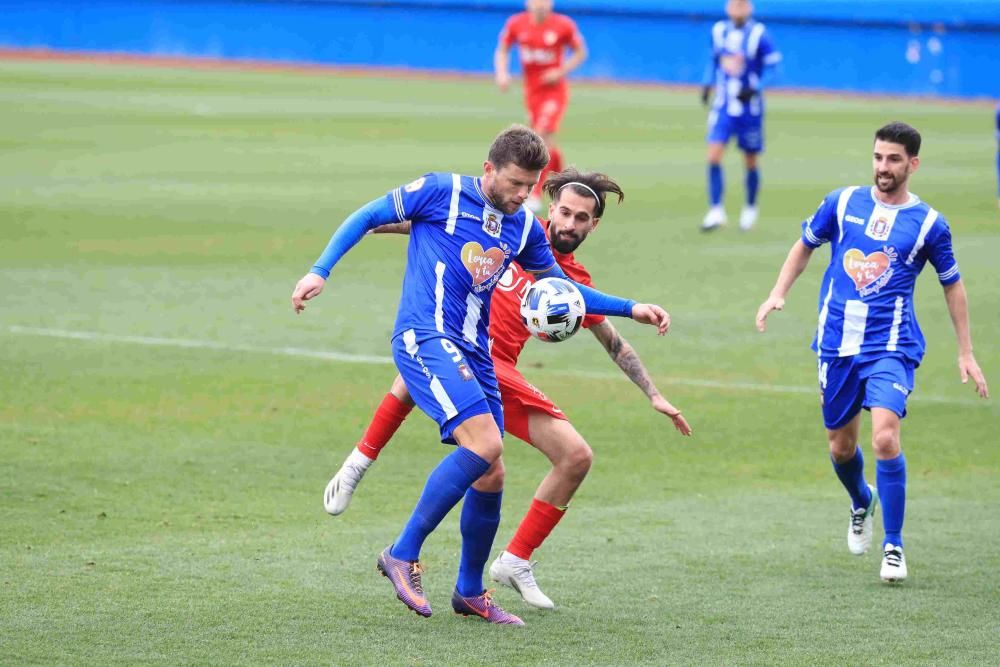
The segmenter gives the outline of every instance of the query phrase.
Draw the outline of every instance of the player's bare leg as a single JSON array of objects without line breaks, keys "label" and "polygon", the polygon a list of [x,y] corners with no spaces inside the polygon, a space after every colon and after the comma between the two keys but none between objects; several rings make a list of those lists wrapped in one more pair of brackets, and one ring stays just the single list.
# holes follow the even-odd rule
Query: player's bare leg
[{"label": "player's bare leg", "polygon": [[550,161],[540,174],[538,183],[532,190],[531,194],[524,204],[533,211],[538,212],[542,211],[542,187],[547,176],[551,173],[562,171],[563,165],[561,150],[557,142],[556,135],[554,132],[547,132],[535,127],[534,129],[540,134],[545,142],[550,154]]},{"label": "player's bare leg", "polygon": [[701,227],[702,231],[713,231],[726,224],[727,219],[722,200],[724,190],[721,163],[725,150],[725,144],[720,142],[713,142],[708,144],[707,153],[710,207],[703,220]]},{"label": "player's bare leg", "polygon": [[758,163],[759,153],[744,152],[746,175],[746,202],[741,212],[739,225],[742,231],[748,231],[756,224],[758,217],[758,209],[756,203],[757,190],[759,186]]},{"label": "player's bare leg", "polygon": [[331,516],[336,516],[346,511],[356,489],[367,470],[375,461],[379,453],[414,406],[413,402],[401,377],[397,374],[389,393],[377,410],[364,436],[356,447],[351,452],[336,474],[328,483],[323,496],[324,508]]},{"label": "player's bare leg", "polygon": [[883,545],[883,558],[879,577],[886,582],[899,582],[905,580],[908,575],[906,561],[903,553],[902,530],[905,508],[906,467],[900,444],[900,418],[894,411],[874,406],[871,410],[872,416],[872,443],[876,458],[877,485],[880,491],[883,507],[883,523],[885,534]]},{"label": "player's bare leg", "polygon": [[531,444],[547,456],[553,467],[540,484],[530,510],[519,526],[510,546],[495,560],[490,569],[491,578],[499,583],[510,586],[519,592],[526,603],[537,608],[550,609],[555,605],[540,589],[534,577],[533,566],[529,559],[531,550],[539,546],[560,519],[571,499],[585,478],[592,464],[593,452],[584,439],[568,421],[555,418],[542,412],[531,412],[528,425]]},{"label": "player's bare leg", "polygon": [[[873,531],[874,516],[878,501],[877,493],[873,487],[865,483],[863,475],[864,460],[858,444],[861,416],[860,411],[849,423],[838,429],[828,431],[828,438],[830,455],[836,472],[852,496],[852,502],[847,537],[848,550],[855,555],[862,555],[870,549]],[[869,494],[864,494],[867,487]]]}]

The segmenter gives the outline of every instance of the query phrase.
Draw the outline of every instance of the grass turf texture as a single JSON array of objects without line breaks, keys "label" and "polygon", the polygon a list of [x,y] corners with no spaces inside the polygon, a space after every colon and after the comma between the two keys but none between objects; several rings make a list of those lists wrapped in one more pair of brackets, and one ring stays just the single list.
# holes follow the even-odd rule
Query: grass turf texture
[{"label": "grass turf texture", "polygon": [[[821,250],[763,337],[752,320],[804,218],[833,187],[870,181],[870,136],[885,120],[904,118],[924,132],[923,164],[911,187],[948,217],[970,296],[978,361],[999,385],[1000,288],[994,279],[999,246],[989,108],[913,101],[773,95],[770,101],[759,228],[742,236],[731,226],[709,237],[696,232],[704,207],[703,112],[693,92],[577,85],[561,138],[569,163],[611,173],[627,192],[579,254],[604,290],[665,304],[675,321],[666,340],[630,322],[619,323],[666,395],[686,412],[696,436],[683,441],[619,373],[587,332],[560,346],[528,345],[525,373],[565,409],[596,451],[596,465],[565,520],[538,554],[540,582],[559,607],[550,614],[528,609],[506,588],[497,599],[528,622],[525,629],[497,628],[451,615],[448,602],[460,548],[455,511],[425,545],[426,584],[436,615],[425,621],[406,611],[374,570],[375,556],[397,535],[428,472],[445,453],[429,420],[416,412],[367,477],[347,514],[334,520],[322,513],[320,491],[360,433],[395,371],[388,364],[339,362],[254,351],[157,346],[30,335],[18,326],[386,356],[405,255],[402,238],[369,237],[338,267],[324,295],[295,318],[287,298],[341,219],[358,205],[430,169],[477,173],[492,135],[521,114],[519,95],[499,96],[488,83],[0,61],[0,408],[0,663],[112,664],[157,661],[176,663],[499,664],[977,664],[992,660],[998,634],[997,407],[956,382],[954,335],[932,270],[918,283],[918,308],[929,345],[902,434],[910,475],[906,538],[911,580],[896,588],[879,584],[877,553],[854,559],[844,547],[848,500],[830,468],[814,386],[814,359],[807,347],[815,321],[817,285],[829,251]],[[508,540],[546,469],[544,457],[512,438],[507,447],[508,482],[497,550]],[[730,219],[738,216],[742,177],[736,152],[726,160]]]}]

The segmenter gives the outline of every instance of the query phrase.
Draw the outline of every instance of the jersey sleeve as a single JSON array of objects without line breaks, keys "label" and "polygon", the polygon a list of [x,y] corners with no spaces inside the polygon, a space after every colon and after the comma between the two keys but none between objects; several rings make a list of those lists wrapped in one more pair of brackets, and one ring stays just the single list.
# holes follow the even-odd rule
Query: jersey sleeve
[{"label": "jersey sleeve", "polygon": [[500,45],[509,48],[513,45],[516,39],[515,29],[517,21],[517,14],[508,18],[501,30],[498,41]]},{"label": "jersey sleeve", "polygon": [[758,52],[761,62],[765,67],[769,66],[773,66],[779,63],[782,59],[782,55],[775,46],[769,30],[765,29],[759,43]]},{"label": "jersey sleeve", "polygon": [[[589,287],[594,287],[592,277],[583,265],[575,261],[559,262],[567,276],[576,282]],[[588,313],[585,317],[583,324],[583,328],[589,328],[605,321],[606,317],[603,315],[597,315]]]},{"label": "jersey sleeve", "polygon": [[420,220],[421,212],[438,202],[442,194],[439,175],[435,173],[428,173],[405,185],[399,186],[386,194],[386,199],[394,211],[399,223],[409,220],[416,222]]},{"label": "jersey sleeve", "polygon": [[564,28],[564,42],[570,49],[577,50],[581,48],[584,42],[583,37],[576,24],[571,18],[567,17],[566,16]]},{"label": "jersey sleeve", "polygon": [[926,242],[927,255],[930,262],[937,272],[940,283],[945,286],[955,283],[961,278],[958,265],[953,253],[950,229],[944,218],[939,218],[934,224]]},{"label": "jersey sleeve", "polygon": [[807,246],[814,249],[830,241],[838,228],[837,219],[837,207],[840,193],[839,189],[827,195],[822,201],[814,214],[802,223],[802,242]]},{"label": "jersey sleeve", "polygon": [[544,271],[554,266],[556,261],[544,231],[541,225],[535,217],[530,220],[531,227],[526,241],[523,247],[514,259],[519,263],[524,270],[534,273]]}]

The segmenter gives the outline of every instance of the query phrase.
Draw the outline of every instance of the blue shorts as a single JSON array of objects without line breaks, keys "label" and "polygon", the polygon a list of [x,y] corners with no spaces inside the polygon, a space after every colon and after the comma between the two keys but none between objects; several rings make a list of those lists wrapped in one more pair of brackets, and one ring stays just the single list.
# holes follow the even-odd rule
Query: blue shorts
[{"label": "blue shorts", "polygon": [[457,444],[452,434],[455,428],[471,417],[491,413],[502,435],[504,431],[503,412],[498,383],[492,364],[473,359],[464,354],[458,346],[445,336],[423,339],[418,344],[416,334],[410,329],[392,340],[393,358],[411,396],[418,407],[427,414],[439,425],[442,443]]},{"label": "blue shorts", "polygon": [[906,402],[914,387],[914,364],[905,358],[896,354],[860,362],[854,356],[844,357],[820,358],[818,362],[819,381],[821,392],[824,423],[827,429],[833,430],[845,426],[863,409],[870,409],[874,407],[889,409],[903,419],[906,415]]},{"label": "blue shorts", "polygon": [[738,148],[747,153],[762,153],[764,148],[763,123],[763,115],[756,116],[746,113],[741,116],[731,116],[725,113],[725,109],[714,109],[709,113],[708,124],[708,131],[706,139],[708,143],[718,143],[727,144],[734,132],[737,136]]}]

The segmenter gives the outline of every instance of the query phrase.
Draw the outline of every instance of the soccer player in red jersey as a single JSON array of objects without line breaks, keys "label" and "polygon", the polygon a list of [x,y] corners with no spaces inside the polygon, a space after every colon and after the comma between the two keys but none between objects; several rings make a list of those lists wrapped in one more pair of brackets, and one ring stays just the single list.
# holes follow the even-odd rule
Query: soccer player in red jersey
[{"label": "soccer player in red jersey", "polygon": [[[584,40],[575,23],[567,16],[553,12],[553,0],[526,0],[526,11],[511,16],[502,29],[494,56],[495,81],[500,90],[505,92],[510,84],[509,64],[511,46],[517,45],[523,72],[525,104],[532,128],[544,138],[550,153],[550,162],[541,174],[539,181],[527,203],[529,208],[538,211],[541,205],[542,186],[550,172],[562,171],[563,159],[555,137],[569,100],[569,89],[566,76],[586,60],[587,52]],[[564,62],[563,58],[567,49],[572,53]]]},{"label": "soccer player in red jersey", "polygon": [[[529,558],[561,520],[574,494],[589,471],[594,452],[564,414],[551,400],[526,380],[515,365],[530,335],[520,318],[520,300],[536,279],[514,262],[500,280],[492,301],[489,326],[491,353],[500,388],[506,431],[538,449],[548,457],[553,466],[538,488],[529,509],[504,552],[491,564],[490,577],[517,590],[528,604],[538,608],[553,608],[553,602],[538,588]],[[597,226],[604,211],[607,192],[624,198],[619,185],[601,173],[581,173],[572,168],[551,175],[544,186],[552,201],[549,207],[549,221],[542,222],[558,263],[570,278],[591,287],[591,275],[572,255]],[[383,398],[364,436],[324,491],[324,507],[335,516],[346,510],[358,482],[414,406],[403,380],[398,375],[389,393]],[[589,329],[624,373],[645,393],[653,409],[669,417],[680,434],[689,435],[693,431],[679,410],[660,394],[636,352],[606,317],[587,314],[583,326]],[[377,231],[407,232],[406,223],[381,227]]]}]

